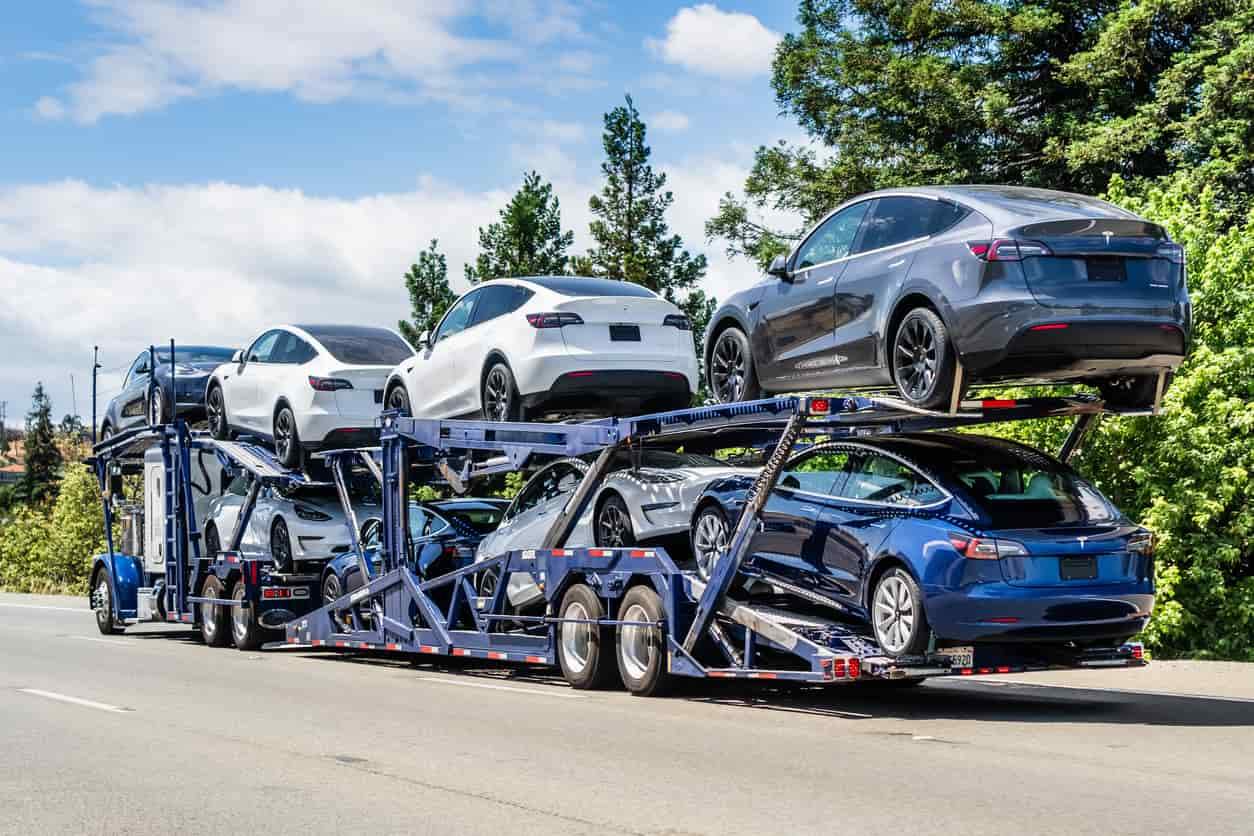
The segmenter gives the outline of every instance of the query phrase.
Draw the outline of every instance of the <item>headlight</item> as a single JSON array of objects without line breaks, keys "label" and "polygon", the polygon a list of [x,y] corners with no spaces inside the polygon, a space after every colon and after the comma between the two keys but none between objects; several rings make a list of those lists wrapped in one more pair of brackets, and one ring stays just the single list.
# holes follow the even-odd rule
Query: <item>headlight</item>
[{"label": "headlight", "polygon": [[298,504],[294,506],[294,511],[299,518],[306,521],[319,522],[324,522],[329,521],[333,518],[329,515],[316,509]]}]

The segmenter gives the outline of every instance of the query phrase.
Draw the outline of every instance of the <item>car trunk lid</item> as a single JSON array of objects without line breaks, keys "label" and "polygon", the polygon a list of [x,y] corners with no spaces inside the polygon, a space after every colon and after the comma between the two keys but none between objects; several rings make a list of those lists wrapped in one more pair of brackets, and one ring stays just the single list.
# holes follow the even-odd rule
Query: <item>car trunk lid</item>
[{"label": "car trunk lid", "polygon": [[1001,556],[999,561],[1003,579],[1012,586],[1065,588],[1129,583],[1147,579],[1150,571],[1149,559],[1146,553],[1128,550],[1129,538],[1143,530],[1128,523],[1113,522],[1108,524],[1079,525],[1044,529],[1008,529],[995,532],[997,541],[1012,541],[1025,547],[1029,554]]},{"label": "car trunk lid", "polygon": [[1020,241],[1044,244],[1050,255],[1035,255],[1030,247],[1023,247],[1022,266],[1026,282],[1037,301],[1044,306],[1060,308],[1100,308],[1112,314],[1160,316],[1170,317],[1184,279],[1184,266],[1170,255],[1175,248],[1159,225],[1136,220],[1083,218],[1030,224],[1013,231],[1012,236]]},{"label": "car trunk lid", "polygon": [[364,417],[370,420],[362,426],[369,426],[381,410],[383,390],[392,367],[382,366],[355,366],[334,370],[324,375],[329,378],[348,381],[353,388],[335,390],[335,401],[337,409],[342,416]]},{"label": "car trunk lid", "polygon": [[650,367],[672,365],[678,368],[684,352],[690,354],[694,351],[692,331],[664,324],[666,317],[680,314],[674,305],[661,298],[584,297],[561,302],[554,308],[559,312],[577,314],[583,321],[581,325],[569,325],[561,329],[567,352],[574,355],[629,355],[638,357]]}]

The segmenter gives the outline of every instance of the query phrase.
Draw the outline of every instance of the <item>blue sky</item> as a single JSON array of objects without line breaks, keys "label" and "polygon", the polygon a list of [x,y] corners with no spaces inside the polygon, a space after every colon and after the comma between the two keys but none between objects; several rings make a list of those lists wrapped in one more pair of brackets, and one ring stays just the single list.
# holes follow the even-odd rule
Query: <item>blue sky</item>
[{"label": "blue sky", "polygon": [[407,312],[400,277],[422,243],[439,237],[458,290],[463,262],[474,257],[476,227],[489,223],[529,168],[553,181],[578,250],[586,245],[587,198],[599,184],[601,116],[629,91],[649,124],[655,164],[668,173],[677,200],[670,221],[689,247],[711,256],[707,289],[721,296],[756,280],[748,264],[728,261],[700,232],[723,192],[740,187],[757,145],[799,136],[796,124],[779,116],[769,84],[770,55],[780,34],[794,26],[795,5],[784,3],[580,2],[576,0],[360,0],[351,4],[332,0],[103,0],[56,2],[21,5],[0,30],[0,129],[5,137],[0,162],[0,395],[13,417],[26,409],[35,378],[46,380],[58,415],[69,411],[69,372],[77,374],[79,411],[85,414],[91,345],[100,344],[106,368],[124,365],[148,341],[240,343],[269,323],[315,318],[392,324]]}]

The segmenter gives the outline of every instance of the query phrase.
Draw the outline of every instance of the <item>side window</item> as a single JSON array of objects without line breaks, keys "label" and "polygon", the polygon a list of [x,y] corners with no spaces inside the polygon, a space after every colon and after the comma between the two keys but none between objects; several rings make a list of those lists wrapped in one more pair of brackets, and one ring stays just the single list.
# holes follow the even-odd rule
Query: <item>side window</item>
[{"label": "side window", "polygon": [[926,235],[936,235],[943,232],[956,224],[971,212],[967,208],[944,200],[931,201],[932,205],[931,213],[927,220],[926,227]]},{"label": "side window", "polygon": [[932,219],[938,202],[930,199],[902,196],[878,198],[863,230],[861,240],[857,247],[857,252],[865,252],[891,246],[930,235]]},{"label": "side window", "polygon": [[478,299],[482,293],[481,289],[469,293],[453,305],[445,315],[437,329],[432,343],[435,344],[448,337],[461,332],[467,327],[470,322],[473,310]]},{"label": "side window", "polygon": [[426,530],[429,525],[430,516],[426,509],[416,505],[411,505],[409,512],[409,532],[411,536],[417,537],[421,537],[427,534]]},{"label": "side window", "polygon": [[299,337],[289,332],[283,332],[271,356],[270,362],[289,364],[302,364],[311,360],[317,355],[313,347]]},{"label": "side window", "polygon": [[876,453],[861,453],[855,457],[850,474],[839,495],[852,499],[911,507],[931,504],[944,498],[944,494],[924,476],[891,457]]},{"label": "side window", "polygon": [[847,208],[832,216],[808,237],[799,250],[791,269],[796,271],[844,257],[849,255],[859,228],[872,201],[864,201]]},{"label": "side window", "polygon": [[835,495],[844,479],[848,470],[851,457],[850,451],[827,449],[815,452],[803,454],[796,459],[780,474],[779,486],[816,494]]},{"label": "side window", "polygon": [[137,357],[128,371],[123,386],[128,388],[136,383],[141,376],[147,375],[148,371],[148,355],[145,351]]},{"label": "side window", "polygon": [[234,495],[242,497],[247,496],[249,481],[249,477],[243,473],[233,478],[226,487],[226,491]]},{"label": "side window", "polygon": [[427,519],[424,525],[423,536],[434,536],[439,534],[445,529],[449,527],[449,524],[444,518],[432,512],[428,514]]},{"label": "side window", "polygon": [[276,329],[265,333],[255,341],[246,354],[248,362],[271,362],[271,357],[279,338],[284,332]]},{"label": "side window", "polygon": [[506,285],[497,285],[484,288],[480,291],[479,302],[475,308],[471,325],[476,325],[496,318],[508,312],[514,296],[514,288]]},{"label": "side window", "polygon": [[559,463],[537,473],[527,485],[517,499],[508,516],[512,519],[544,502],[575,490],[583,475],[574,467],[566,463]]}]

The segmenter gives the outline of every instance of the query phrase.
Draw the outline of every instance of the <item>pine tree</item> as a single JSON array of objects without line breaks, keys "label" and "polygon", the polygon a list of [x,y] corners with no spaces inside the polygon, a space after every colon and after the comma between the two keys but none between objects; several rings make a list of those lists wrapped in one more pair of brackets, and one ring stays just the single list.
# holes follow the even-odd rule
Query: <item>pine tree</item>
[{"label": "pine tree", "polygon": [[[595,275],[629,281],[643,285],[686,308],[697,283],[705,274],[707,263],[705,255],[691,255],[685,250],[680,236],[670,234],[665,215],[673,203],[673,195],[666,187],[666,174],[654,171],[649,163],[651,151],[646,142],[646,126],[629,95],[624,106],[617,107],[605,114],[603,142],[606,158],[602,164],[605,184],[600,194],[591,197],[589,207],[595,218],[589,226],[595,245],[584,259],[577,260],[576,266]],[[702,295],[692,303],[699,308],[710,302]]]},{"label": "pine tree", "polygon": [[420,252],[417,261],[404,276],[404,281],[410,297],[412,311],[410,320],[398,321],[398,328],[406,340],[416,346],[420,336],[433,330],[446,310],[457,298],[448,285],[446,257],[438,251],[438,241],[433,239],[427,249]]},{"label": "pine tree", "polygon": [[472,283],[502,277],[560,275],[566,273],[569,259],[566,253],[573,241],[573,231],[562,232],[559,200],[553,193],[552,184],[543,181],[536,171],[525,173],[522,187],[500,212],[500,220],[479,231],[480,252],[474,264],[465,266],[465,277]]},{"label": "pine tree", "polygon": [[56,443],[54,427],[51,417],[51,403],[40,381],[33,394],[31,411],[26,415],[24,493],[30,500],[39,500],[49,495],[54,491],[62,458]]}]

